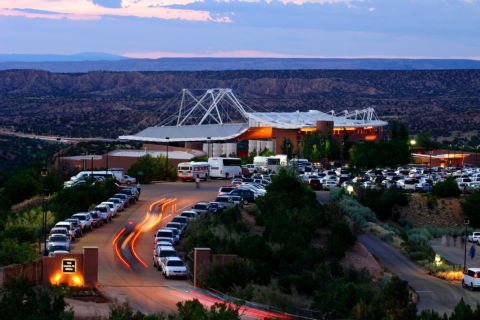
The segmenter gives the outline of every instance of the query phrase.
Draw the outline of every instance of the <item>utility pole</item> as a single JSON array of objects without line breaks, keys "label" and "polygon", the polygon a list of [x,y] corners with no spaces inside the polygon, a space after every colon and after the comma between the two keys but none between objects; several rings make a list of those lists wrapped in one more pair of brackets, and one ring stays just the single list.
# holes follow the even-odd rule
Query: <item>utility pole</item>
[{"label": "utility pole", "polygon": [[465,238],[464,245],[465,243],[464,250],[464,263],[463,267],[464,273],[466,270],[466,256],[468,235],[467,236],[468,230],[467,232],[467,227],[469,223],[469,217],[465,217],[464,219],[465,229]]}]

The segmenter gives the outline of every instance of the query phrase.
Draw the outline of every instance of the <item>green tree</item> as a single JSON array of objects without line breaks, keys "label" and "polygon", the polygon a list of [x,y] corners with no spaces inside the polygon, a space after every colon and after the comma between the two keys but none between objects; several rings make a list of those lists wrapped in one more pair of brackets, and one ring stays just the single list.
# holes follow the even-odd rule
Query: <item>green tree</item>
[{"label": "green tree", "polygon": [[449,176],[443,181],[439,181],[435,183],[432,189],[432,192],[435,196],[440,197],[456,197],[460,195],[461,194],[461,190],[459,189],[458,185],[453,177]]},{"label": "green tree", "polygon": [[48,292],[44,290],[37,291],[32,288],[23,279],[15,279],[6,283],[4,289],[3,293],[0,297],[0,307],[2,311],[2,319],[17,320],[73,320],[73,311],[66,311],[67,306],[62,295],[54,295],[53,299]]},{"label": "green tree", "polygon": [[477,227],[480,226],[480,190],[477,190],[477,191],[467,196],[464,201],[461,202],[462,212],[465,217],[469,217],[471,222],[473,226]]},{"label": "green tree", "polygon": [[408,320],[416,318],[416,306],[411,300],[408,286],[407,282],[400,279],[395,275],[386,286],[383,292],[382,301],[381,305],[383,309],[387,315],[387,319],[398,320]]},{"label": "green tree", "polygon": [[417,146],[425,148],[427,150],[432,150],[438,147],[438,143],[435,142],[432,138],[430,133],[428,132],[422,132],[424,133],[419,133],[415,138],[416,144]]},{"label": "green tree", "polygon": [[271,156],[275,155],[275,153],[270,150],[266,148],[264,148],[264,149],[260,154],[260,156],[266,156],[264,157]]},{"label": "green tree", "polygon": [[17,240],[8,238],[1,241],[0,246],[0,266],[5,266],[9,265],[16,264],[26,263],[34,261],[37,257],[36,251],[30,244],[25,242],[21,243],[18,243]]},{"label": "green tree", "polygon": [[287,155],[289,159],[291,159],[293,154],[293,146],[292,141],[288,138],[284,137],[282,141],[281,149],[282,153],[283,154]]}]

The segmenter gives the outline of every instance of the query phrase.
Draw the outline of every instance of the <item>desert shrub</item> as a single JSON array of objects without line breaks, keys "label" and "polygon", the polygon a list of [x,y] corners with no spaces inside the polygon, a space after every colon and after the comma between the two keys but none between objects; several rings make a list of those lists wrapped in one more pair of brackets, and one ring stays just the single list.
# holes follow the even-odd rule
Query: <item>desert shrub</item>
[{"label": "desert shrub", "polygon": [[463,215],[470,218],[470,221],[472,225],[476,227],[480,226],[480,190],[470,194],[461,204]]},{"label": "desert shrub", "polygon": [[327,240],[326,251],[327,255],[340,260],[345,256],[345,252],[356,242],[356,238],[346,223],[341,221],[334,224],[330,229],[331,231],[329,235]]},{"label": "desert shrub", "polygon": [[235,286],[243,288],[255,278],[255,270],[250,262],[239,260],[241,261],[234,261],[221,264],[213,264],[205,274],[202,283],[205,288],[211,288],[226,293],[230,292]]},{"label": "desert shrub", "polygon": [[350,197],[343,197],[338,203],[343,210],[354,222],[357,226],[362,227],[366,227],[368,224],[368,222],[377,222],[378,220],[374,212],[369,208],[362,205],[354,199]]},{"label": "desert shrub", "polygon": [[13,264],[18,264],[32,262],[36,260],[37,256],[36,250],[28,243],[25,242],[21,243],[14,239],[7,239],[2,240],[0,244],[0,266],[5,266]]},{"label": "desert shrub", "polygon": [[449,176],[444,181],[440,181],[434,184],[432,191],[433,194],[438,197],[456,197],[460,195],[461,191],[458,186],[453,177]]},{"label": "desert shrub", "polygon": [[376,213],[377,217],[381,220],[385,220],[389,219],[392,215],[392,210],[395,205],[399,205],[404,206],[408,204],[408,197],[397,189],[396,188],[386,189],[362,188],[357,189],[357,198],[360,203],[365,206],[369,207],[372,211]]},{"label": "desert shrub", "polygon": [[51,200],[48,203],[48,208],[54,212],[56,222],[57,220],[63,220],[77,212],[87,211],[92,205],[100,203],[114,194],[115,194],[117,190],[113,179],[107,179],[104,183],[94,184],[90,184],[86,183],[63,189],[53,196]]}]

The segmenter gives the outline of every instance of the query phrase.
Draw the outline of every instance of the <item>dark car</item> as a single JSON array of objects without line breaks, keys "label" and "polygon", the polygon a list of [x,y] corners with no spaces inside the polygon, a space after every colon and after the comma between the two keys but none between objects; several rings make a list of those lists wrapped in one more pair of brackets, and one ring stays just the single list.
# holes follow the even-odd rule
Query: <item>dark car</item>
[{"label": "dark car", "polygon": [[125,188],[127,189],[118,190],[117,194],[125,194],[129,199],[129,204],[133,204],[135,203],[137,199],[136,197],[136,193],[130,189]]},{"label": "dark car", "polygon": [[307,183],[313,190],[321,190],[322,188],[322,184],[319,179],[309,179]]},{"label": "dark car", "polygon": [[244,204],[256,202],[255,201],[254,193],[253,192],[249,190],[243,189],[238,188],[230,192],[229,195],[240,196],[242,199],[244,203]]}]

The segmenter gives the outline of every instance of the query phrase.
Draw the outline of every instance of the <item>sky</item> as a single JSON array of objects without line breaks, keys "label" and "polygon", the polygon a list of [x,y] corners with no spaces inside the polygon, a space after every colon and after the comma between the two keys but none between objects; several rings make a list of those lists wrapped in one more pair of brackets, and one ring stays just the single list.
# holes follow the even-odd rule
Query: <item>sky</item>
[{"label": "sky", "polygon": [[463,58],[480,59],[480,0],[0,0],[0,53],[37,54],[73,54],[83,52],[101,52],[141,58],[180,57],[390,57],[423,58]]}]

